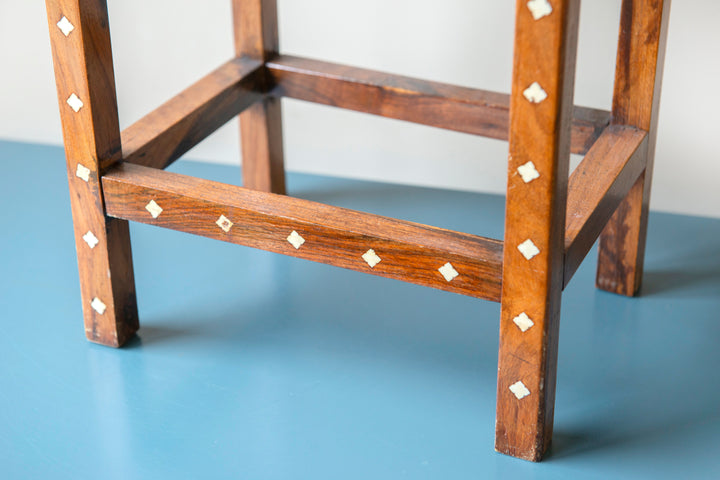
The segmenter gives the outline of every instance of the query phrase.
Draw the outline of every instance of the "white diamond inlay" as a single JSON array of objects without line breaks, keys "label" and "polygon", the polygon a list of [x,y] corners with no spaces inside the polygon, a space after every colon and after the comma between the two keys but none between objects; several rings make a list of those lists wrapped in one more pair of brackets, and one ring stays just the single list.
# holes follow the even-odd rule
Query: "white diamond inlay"
[{"label": "white diamond inlay", "polygon": [[68,105],[76,112],[77,112],[85,105],[75,93],[72,93],[68,99],[67,100]]},{"label": "white diamond inlay", "polygon": [[216,222],[216,224],[224,231],[228,233],[234,224],[227,218],[223,215],[221,215]]},{"label": "white diamond inlay", "polygon": [[524,384],[520,380],[509,387],[509,390],[515,395],[517,399],[521,399],[527,396],[531,393]]},{"label": "white diamond inlay", "polygon": [[523,91],[523,94],[526,99],[532,103],[540,103],[545,100],[548,96],[544,89],[537,82],[533,82],[527,89]]},{"label": "white diamond inlay", "polygon": [[452,264],[448,262],[437,270],[442,274],[446,281],[450,282],[459,275],[459,274],[452,265]]},{"label": "white diamond inlay", "polygon": [[373,249],[370,249],[362,255],[363,260],[372,268],[381,262],[381,258],[377,255]]},{"label": "white diamond inlay", "polygon": [[287,236],[287,241],[292,244],[295,249],[299,249],[301,245],[305,244],[305,239],[299,234],[298,234],[294,229],[288,237]]},{"label": "white diamond inlay", "polygon": [[90,231],[88,231],[82,238],[87,244],[92,250],[99,242],[99,241],[95,235]]},{"label": "white diamond inlay", "polygon": [[539,20],[539,19],[551,14],[553,9],[551,5],[548,0],[531,0],[527,2],[527,6],[535,20]]},{"label": "white diamond inlay", "polygon": [[95,297],[91,302],[91,306],[97,313],[101,315],[105,312],[107,307],[106,306],[99,298]]},{"label": "white diamond inlay", "polygon": [[57,23],[56,25],[62,32],[66,37],[73,31],[75,27],[72,24],[64,15]]},{"label": "white diamond inlay", "polygon": [[145,207],[148,212],[150,213],[153,218],[158,218],[158,216],[162,213],[163,209],[153,200],[151,200]]},{"label": "white diamond inlay", "polygon": [[527,260],[531,259],[535,256],[541,252],[534,243],[529,239],[520,244],[517,248]]},{"label": "white diamond inlay", "polygon": [[537,179],[540,175],[532,161],[530,161],[525,164],[517,168],[517,171],[520,175],[522,179],[525,183],[528,183],[535,179]]},{"label": "white diamond inlay", "polygon": [[89,181],[89,176],[91,172],[91,170],[79,163],[77,165],[76,172],[76,176],[87,182]]},{"label": "white diamond inlay", "polygon": [[514,318],[513,317],[513,321],[522,332],[525,332],[533,326],[534,322],[529,318],[525,312],[523,312]]}]

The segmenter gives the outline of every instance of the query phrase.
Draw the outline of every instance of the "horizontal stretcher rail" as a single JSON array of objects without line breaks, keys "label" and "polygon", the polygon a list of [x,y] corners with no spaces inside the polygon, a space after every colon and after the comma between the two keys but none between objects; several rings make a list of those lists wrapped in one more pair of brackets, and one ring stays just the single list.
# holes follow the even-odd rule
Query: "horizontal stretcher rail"
[{"label": "horizontal stretcher rail", "polygon": [[647,132],[630,126],[612,125],[607,127],[572,174],[569,181],[566,220],[564,275],[564,286],[566,286],[602,231],[606,224],[645,168],[647,145]]},{"label": "horizontal stretcher rail", "polygon": [[[288,55],[281,55],[266,63],[274,89],[273,94],[422,124],[467,133],[508,141],[509,129],[509,95],[407,77]],[[571,148],[573,153],[585,154],[610,121],[610,112],[576,106],[572,125]]]},{"label": "horizontal stretcher rail", "polygon": [[151,224],[238,244],[284,254],[471,296],[496,301],[500,299],[502,267],[502,241],[495,240],[293,198],[238,187],[131,164],[123,163],[110,169],[101,179],[107,216]]},{"label": "horizontal stretcher rail", "polygon": [[156,168],[165,168],[224,124],[254,103],[262,98],[263,80],[262,62],[245,58],[237,58],[224,64],[127,128],[122,132],[121,137],[124,161]]}]

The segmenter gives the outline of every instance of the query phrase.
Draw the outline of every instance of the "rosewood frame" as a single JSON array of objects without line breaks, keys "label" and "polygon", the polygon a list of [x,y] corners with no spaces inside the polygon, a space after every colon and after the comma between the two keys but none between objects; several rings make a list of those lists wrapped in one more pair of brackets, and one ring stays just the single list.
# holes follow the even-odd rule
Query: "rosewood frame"
[{"label": "rosewood frame", "polygon": [[[599,235],[598,288],[633,296],[640,286],[670,0],[623,0],[612,112],[573,106],[573,90],[580,0],[517,0],[513,77],[511,95],[449,85],[279,54],[276,0],[233,0],[236,56],[122,132],[119,127],[106,0],[46,0],[68,171],[86,334],[89,340],[118,348],[139,329],[128,224],[129,219],[481,298],[501,302],[496,435],[497,451],[538,462],[549,446],[552,435],[561,293]],[[501,241],[285,197],[280,97],[289,97],[509,141],[509,159],[505,238]],[[162,171],[235,115],[240,115],[245,189]],[[576,170],[568,176],[569,152],[586,155]]]}]

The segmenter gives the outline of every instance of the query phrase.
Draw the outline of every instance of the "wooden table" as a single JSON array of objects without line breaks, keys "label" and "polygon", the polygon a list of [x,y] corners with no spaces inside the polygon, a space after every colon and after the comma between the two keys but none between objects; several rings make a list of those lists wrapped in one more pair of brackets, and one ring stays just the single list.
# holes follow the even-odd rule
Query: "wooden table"
[{"label": "wooden table", "polygon": [[[511,95],[460,87],[279,54],[276,0],[233,0],[236,56],[122,132],[119,125],[106,0],[46,0],[67,163],[87,339],[109,346],[122,346],[139,328],[128,221],[147,223],[502,303],[497,396],[496,450],[510,455],[538,462],[550,444],[552,433],[561,293],[599,235],[600,247],[597,287],[623,295],[636,295],[641,279],[670,0],[623,0],[612,112],[574,106],[573,97],[580,0],[517,0],[514,61]],[[285,197],[281,113],[281,97],[289,97],[509,141],[505,238],[501,241]],[[240,117],[244,188],[174,174],[162,170],[238,113]],[[569,153],[584,154],[582,164],[569,176]]]}]

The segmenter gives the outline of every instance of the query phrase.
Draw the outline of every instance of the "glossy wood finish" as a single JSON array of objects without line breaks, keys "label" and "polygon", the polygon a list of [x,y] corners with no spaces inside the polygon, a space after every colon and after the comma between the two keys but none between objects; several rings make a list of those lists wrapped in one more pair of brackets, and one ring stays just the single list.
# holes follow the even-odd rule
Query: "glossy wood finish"
[{"label": "glossy wood finish", "polygon": [[262,98],[262,62],[246,58],[236,58],[224,64],[126,129],[121,133],[123,154],[123,161],[158,168],[165,168],[232,118]]},{"label": "glossy wood finish", "polygon": [[613,123],[630,125],[648,131],[646,169],[615,213],[601,236],[596,284],[599,288],[616,293],[630,296],[637,293],[641,284],[647,228],[647,222],[656,139],[659,107],[670,7],[670,0],[623,0],[613,102]]},{"label": "glossy wood finish", "polygon": [[[500,296],[502,253],[502,242],[476,236],[287,197],[209,181],[134,165],[122,164],[107,173],[102,179],[108,216],[151,224],[274,252],[481,298],[498,301]],[[449,262],[458,273],[457,277],[447,281],[439,269]],[[154,219],[145,207],[152,199],[164,210]],[[362,258],[371,249],[381,259],[373,268]],[[287,239],[294,230],[305,240],[297,249]],[[233,223],[226,232],[216,222],[222,215]]]},{"label": "glossy wood finish", "polygon": [[[243,180],[246,187],[262,191],[284,194],[286,190],[285,181],[281,105],[280,100],[267,95],[262,101],[251,106],[240,115],[240,131],[242,155]],[[233,0],[233,14],[236,57],[246,57],[265,62],[278,53],[279,45],[277,19],[277,0]],[[267,78],[263,90],[268,89]]]},{"label": "glossy wood finish", "polygon": [[[273,93],[278,96],[303,100],[466,133],[504,140],[508,140],[510,95],[451,85],[289,55],[281,55],[269,61],[267,65],[274,88]],[[610,112],[582,107],[575,107],[572,135],[572,152],[580,154],[585,154],[610,120]]]},{"label": "glossy wood finish", "polygon": [[[139,328],[127,219],[481,298],[502,302],[497,393],[496,450],[535,462],[541,459],[552,437],[561,293],[603,228],[597,285],[608,290],[628,294],[636,293],[641,273],[669,0],[624,0],[611,125],[609,112],[573,106],[573,91],[580,0],[517,0],[513,78],[510,96],[279,54],[276,0],[233,0],[236,57],[123,131],[119,133],[106,4],[102,0],[47,0],[56,76],[66,149],[87,336],[94,341],[118,347]],[[286,197],[284,177],[280,99],[290,97],[473,134],[509,140],[508,183],[504,242]],[[160,171],[236,114],[240,113],[245,188]],[[587,155],[568,181],[570,151]],[[65,15],[74,26],[63,33],[56,24]],[[153,202],[161,207],[153,216],[147,207]]]},{"label": "glossy wood finish", "polygon": [[[121,159],[120,140],[112,58],[106,4],[104,0],[47,0],[46,4],[67,163],[69,187],[80,278],[82,303],[86,335],[89,340],[111,346],[120,346],[138,330],[138,317],[128,224],[125,220],[105,218],[100,178],[103,170]],[[66,36],[56,24],[64,17],[73,27]],[[74,108],[67,101],[72,95],[79,99]]]},{"label": "glossy wood finish", "polygon": [[647,151],[647,132],[632,127],[612,125],[606,129],[571,175],[568,188],[565,241],[564,278],[563,286],[566,286],[600,234],[606,224],[644,170]]},{"label": "glossy wood finish", "polygon": [[[510,112],[509,169],[506,210],[496,423],[496,451],[529,460],[539,461],[550,444],[553,426],[560,305],[563,275],[565,220],[579,7],[579,0],[557,0],[552,2],[552,13],[537,20],[533,18],[526,0],[518,0],[516,6],[515,47]],[[520,176],[517,169],[531,160],[540,176],[527,183]],[[536,81],[548,97],[535,104],[526,98],[525,92]],[[517,247],[529,240],[540,250],[529,260]],[[525,332],[513,321],[524,313],[534,324]]]}]

